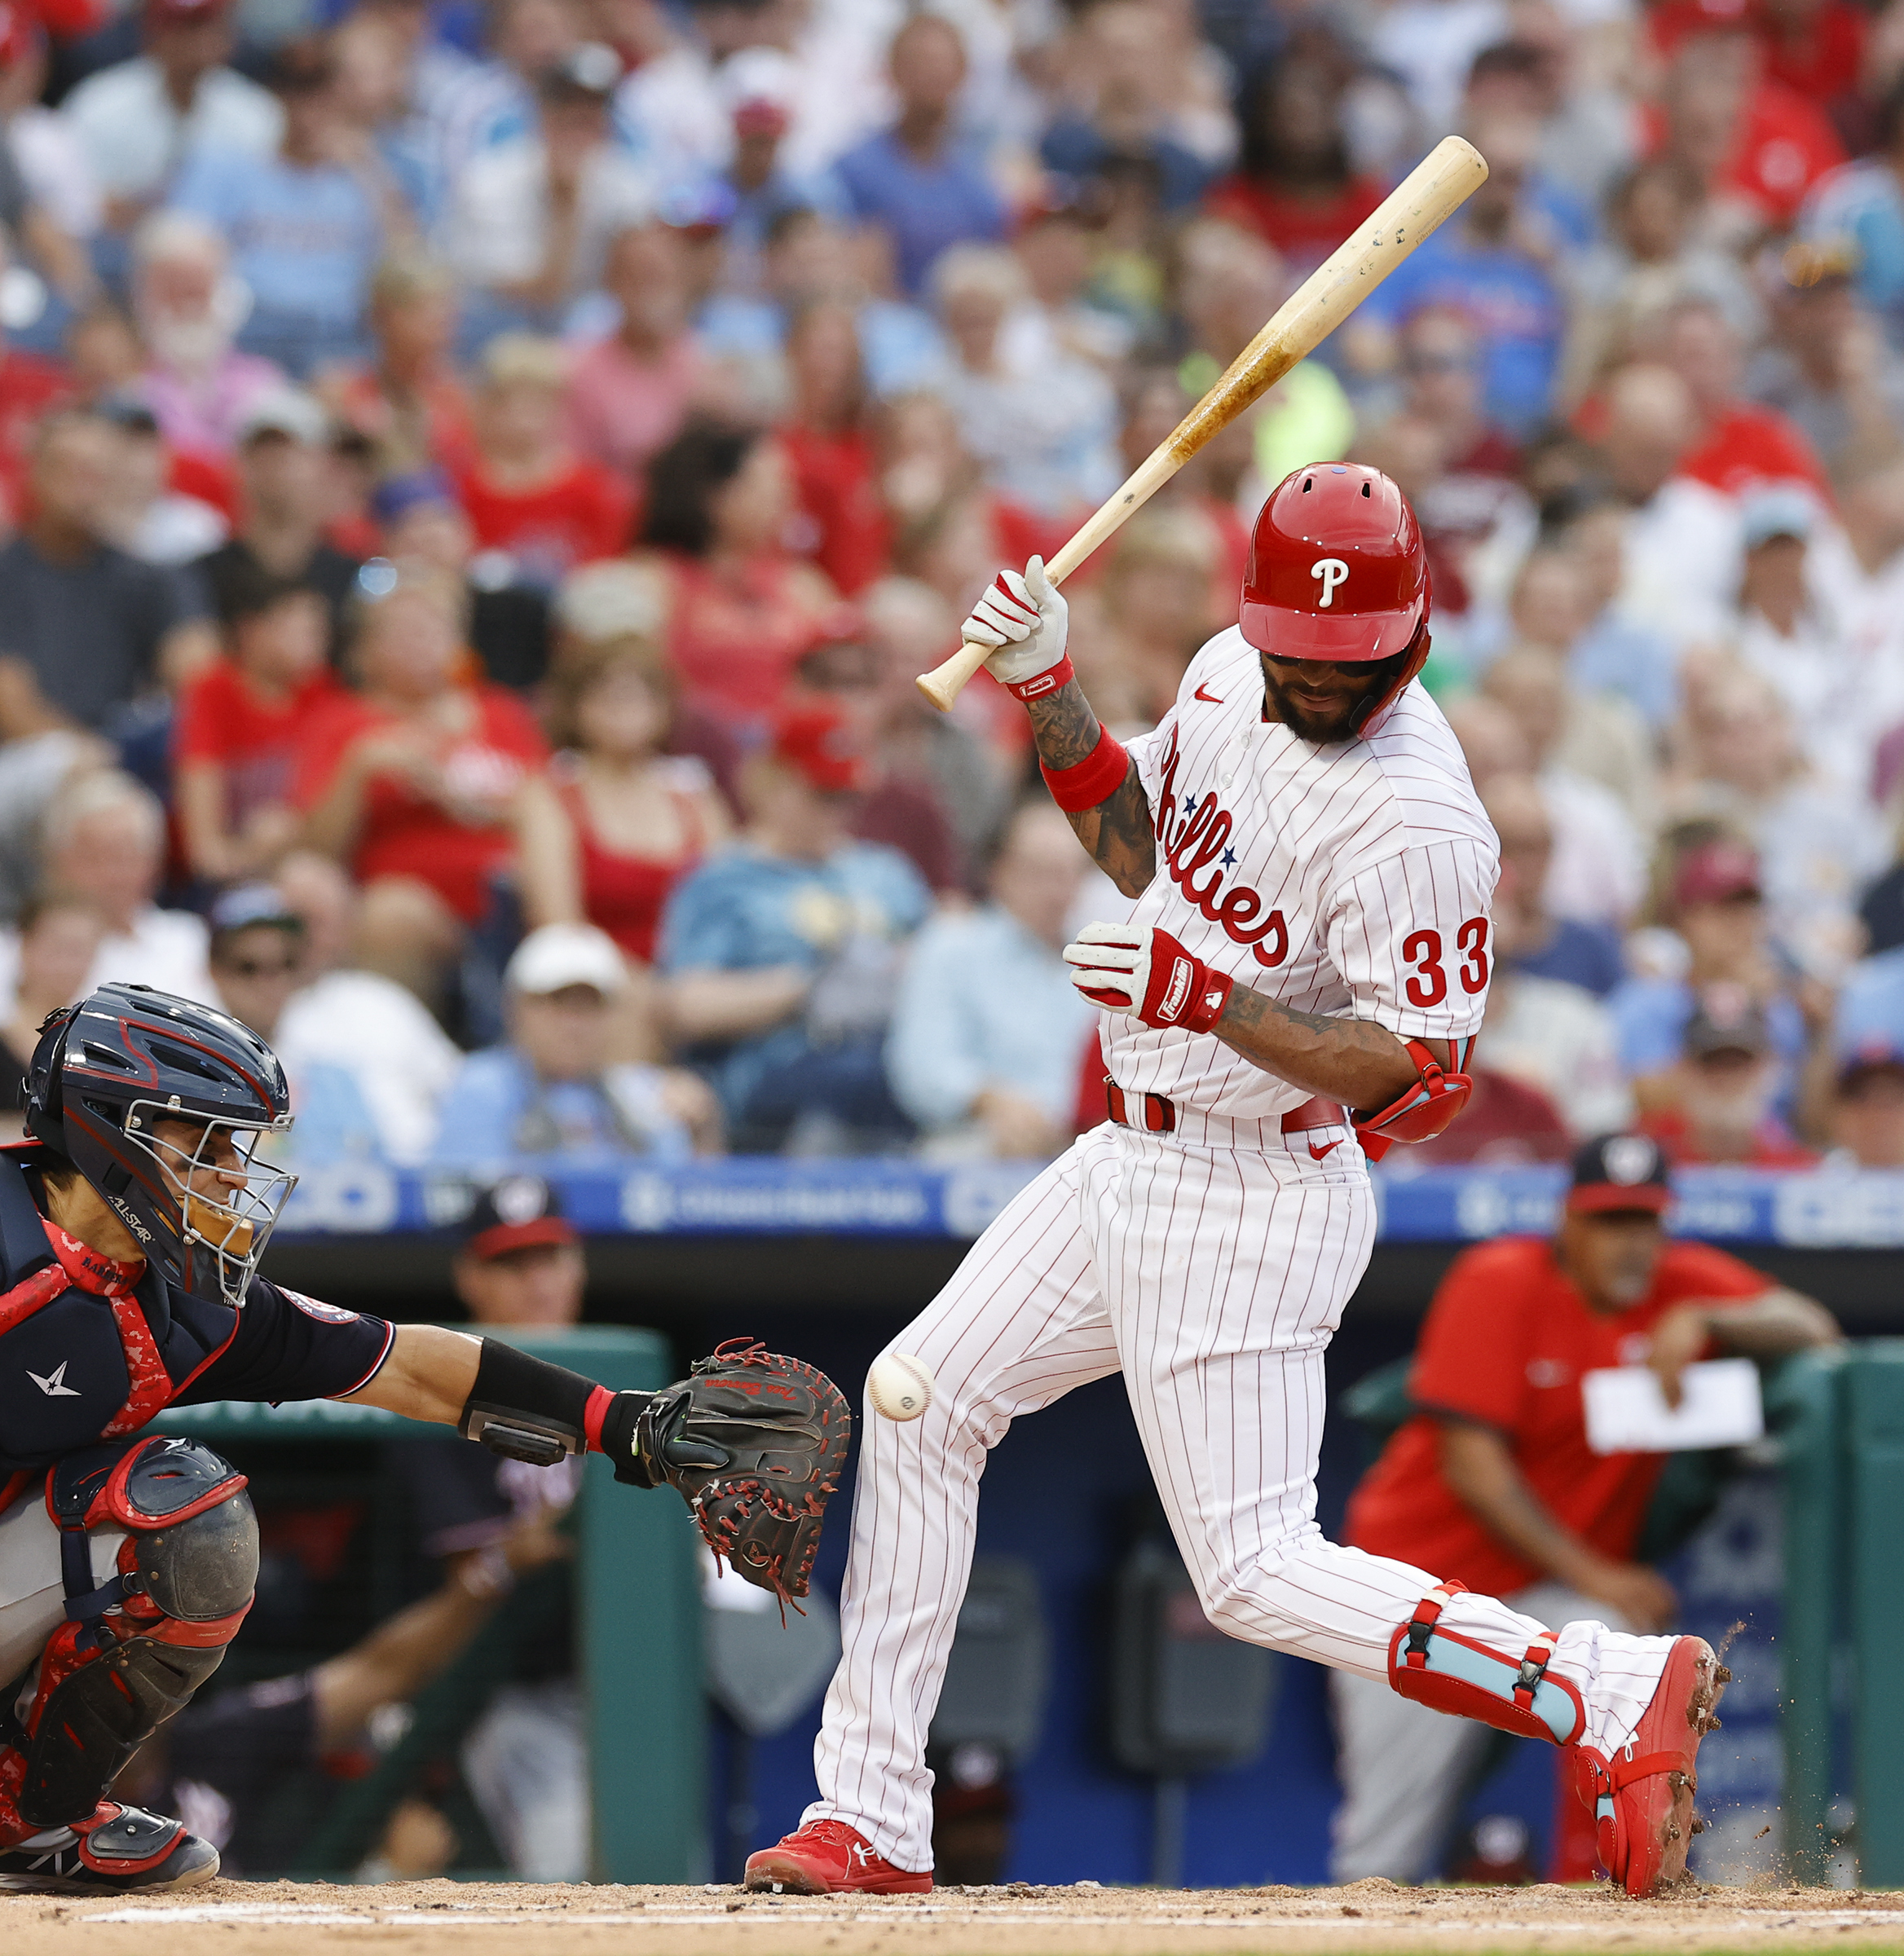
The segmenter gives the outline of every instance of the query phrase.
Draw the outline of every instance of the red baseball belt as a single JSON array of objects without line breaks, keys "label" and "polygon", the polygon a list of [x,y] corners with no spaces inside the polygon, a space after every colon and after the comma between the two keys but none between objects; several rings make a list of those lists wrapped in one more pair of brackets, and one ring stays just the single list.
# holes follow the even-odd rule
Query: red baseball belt
[{"label": "red baseball belt", "polygon": [[[1169,1134],[1177,1128],[1175,1105],[1166,1097],[1150,1092],[1129,1095],[1107,1076],[1104,1082],[1108,1114],[1113,1123],[1153,1133]],[[1280,1131],[1286,1134],[1348,1124],[1342,1104],[1314,1096],[1281,1117]]]}]

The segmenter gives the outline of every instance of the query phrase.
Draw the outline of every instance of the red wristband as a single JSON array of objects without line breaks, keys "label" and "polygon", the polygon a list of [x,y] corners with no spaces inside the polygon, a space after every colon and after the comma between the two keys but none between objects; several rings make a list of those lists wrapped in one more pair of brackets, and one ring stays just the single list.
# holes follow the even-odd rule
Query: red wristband
[{"label": "red wristband", "polygon": [[1041,762],[1041,773],[1057,805],[1068,814],[1086,812],[1105,801],[1123,782],[1130,766],[1128,752],[1108,731],[1100,726],[1100,737],[1091,753],[1082,761],[1068,769],[1056,771]]},{"label": "red wristband", "polygon": [[1073,665],[1067,655],[1057,665],[1023,682],[1007,685],[1007,689],[1020,700],[1026,702],[1054,694],[1075,677]]}]

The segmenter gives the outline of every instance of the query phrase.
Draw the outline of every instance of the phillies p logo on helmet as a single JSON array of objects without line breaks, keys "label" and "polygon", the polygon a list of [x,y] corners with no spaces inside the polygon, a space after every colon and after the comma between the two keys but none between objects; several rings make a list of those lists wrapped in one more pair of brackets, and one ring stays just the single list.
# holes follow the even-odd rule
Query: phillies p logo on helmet
[{"label": "phillies p logo on helmet", "polygon": [[1321,591],[1318,601],[1319,609],[1330,609],[1336,588],[1346,580],[1349,574],[1349,566],[1343,559],[1325,557],[1311,566],[1310,576],[1320,581]]}]

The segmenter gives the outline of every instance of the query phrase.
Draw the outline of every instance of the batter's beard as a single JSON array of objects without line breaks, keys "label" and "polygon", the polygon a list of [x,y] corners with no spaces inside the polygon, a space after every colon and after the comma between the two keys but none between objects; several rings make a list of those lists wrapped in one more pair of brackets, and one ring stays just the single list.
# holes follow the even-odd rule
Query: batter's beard
[{"label": "batter's beard", "polygon": [[1400,668],[1405,653],[1368,667],[1375,683],[1333,714],[1320,716],[1301,707],[1284,688],[1276,664],[1266,654],[1260,659],[1267,699],[1275,717],[1302,739],[1318,745],[1338,743],[1352,738],[1368,716],[1372,701],[1382,697]]}]

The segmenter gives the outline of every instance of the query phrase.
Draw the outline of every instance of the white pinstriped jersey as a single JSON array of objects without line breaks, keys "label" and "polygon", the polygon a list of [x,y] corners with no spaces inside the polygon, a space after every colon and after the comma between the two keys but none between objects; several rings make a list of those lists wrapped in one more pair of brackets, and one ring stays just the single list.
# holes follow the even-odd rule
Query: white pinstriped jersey
[{"label": "white pinstriped jersey", "polygon": [[[1258,654],[1233,627],[1205,645],[1187,669],[1174,709],[1155,731],[1130,744],[1158,832],[1157,875],[1129,913],[1131,921],[1161,927],[1207,963],[1242,984],[1302,1011],[1374,1020],[1403,1037],[1460,1038],[1479,1031],[1493,964],[1490,908],[1499,868],[1496,841],[1452,729],[1419,682],[1411,683],[1369,733],[1340,743],[1317,746],[1261,717],[1263,689]],[[1148,1027],[1127,1014],[1107,1013],[1104,1040],[1111,1075],[1126,1091],[1147,1090],[1229,1119],[1258,1119],[1298,1107],[1308,1095],[1243,1058],[1212,1035]]]}]

